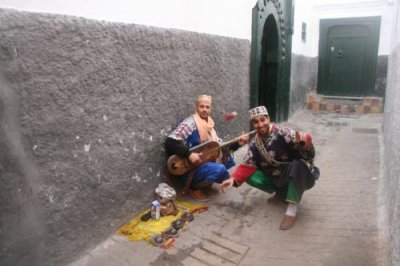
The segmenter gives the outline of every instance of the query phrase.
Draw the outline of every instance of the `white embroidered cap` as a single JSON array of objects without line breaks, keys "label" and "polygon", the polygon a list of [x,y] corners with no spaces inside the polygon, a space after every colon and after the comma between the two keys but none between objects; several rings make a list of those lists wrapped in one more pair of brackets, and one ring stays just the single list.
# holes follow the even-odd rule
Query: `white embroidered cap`
[{"label": "white embroidered cap", "polygon": [[212,97],[208,95],[199,95],[198,97],[197,95],[196,102],[197,103],[201,101],[206,101],[210,103],[210,105],[212,101]]},{"label": "white embroidered cap", "polygon": [[253,108],[248,111],[250,119],[251,120],[256,117],[263,115],[264,115],[268,116],[269,114],[266,107],[264,106],[260,106]]}]

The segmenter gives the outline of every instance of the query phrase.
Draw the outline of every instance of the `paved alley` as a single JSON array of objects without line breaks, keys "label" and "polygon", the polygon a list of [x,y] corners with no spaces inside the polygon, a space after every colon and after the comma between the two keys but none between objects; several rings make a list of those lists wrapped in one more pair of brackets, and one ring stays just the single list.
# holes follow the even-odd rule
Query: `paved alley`
[{"label": "paved alley", "polygon": [[[266,203],[270,195],[244,184],[238,189],[233,188],[226,193],[217,193],[208,204],[209,210],[196,216],[176,240],[173,249],[165,250],[153,247],[143,242],[128,242],[124,237],[112,236],[71,265],[105,266],[120,265],[238,265],[244,266],[267,265],[381,265],[380,259],[378,195],[379,191],[381,151],[380,145],[382,130],[382,114],[343,114],[306,111],[302,111],[295,114],[287,124],[292,127],[310,132],[317,150],[316,165],[321,169],[321,176],[313,189],[306,191],[303,197],[295,226],[286,232],[278,229],[286,208],[282,205]],[[236,156],[241,158],[243,149]]]}]

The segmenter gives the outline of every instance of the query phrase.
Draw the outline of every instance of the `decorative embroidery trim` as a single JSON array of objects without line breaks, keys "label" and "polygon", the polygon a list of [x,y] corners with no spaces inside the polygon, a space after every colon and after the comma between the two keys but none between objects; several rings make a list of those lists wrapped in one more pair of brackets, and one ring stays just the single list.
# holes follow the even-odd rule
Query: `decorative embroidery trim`
[{"label": "decorative embroidery trim", "polygon": [[[289,164],[289,162],[281,162],[277,161],[274,159],[272,157],[266,150],[264,145],[263,144],[261,139],[257,133],[255,143],[257,148],[262,156],[266,159],[267,163],[274,167],[279,167],[277,166]],[[313,162],[314,159],[309,160],[301,159],[306,165],[310,170],[314,167]]]},{"label": "decorative embroidery trim", "polygon": [[178,126],[169,136],[170,137],[174,139],[179,140],[185,139],[189,136],[193,134],[193,133],[196,129],[196,125],[192,115],[181,122]]},{"label": "decorative embroidery trim", "polygon": [[270,165],[274,167],[277,167],[281,165],[285,165],[289,163],[290,162],[279,162],[272,158],[272,156],[267,152],[263,143],[261,139],[257,133],[255,143],[257,148],[262,156],[263,156]]}]

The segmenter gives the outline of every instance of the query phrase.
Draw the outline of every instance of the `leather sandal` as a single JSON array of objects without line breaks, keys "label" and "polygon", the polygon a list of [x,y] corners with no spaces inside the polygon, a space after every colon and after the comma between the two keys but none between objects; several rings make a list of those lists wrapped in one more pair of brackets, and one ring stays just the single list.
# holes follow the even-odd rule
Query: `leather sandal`
[{"label": "leather sandal", "polygon": [[294,224],[296,219],[296,216],[293,216],[285,215],[282,220],[280,226],[280,230],[287,230],[293,227]]},{"label": "leather sandal", "polygon": [[212,185],[204,188],[202,188],[202,192],[203,192],[207,195],[215,195],[219,193],[219,191],[216,187],[215,189]]},{"label": "leather sandal", "polygon": [[209,200],[209,197],[205,194],[199,189],[189,189],[187,192],[188,194],[192,196],[192,198],[196,200],[201,202],[205,202]]}]

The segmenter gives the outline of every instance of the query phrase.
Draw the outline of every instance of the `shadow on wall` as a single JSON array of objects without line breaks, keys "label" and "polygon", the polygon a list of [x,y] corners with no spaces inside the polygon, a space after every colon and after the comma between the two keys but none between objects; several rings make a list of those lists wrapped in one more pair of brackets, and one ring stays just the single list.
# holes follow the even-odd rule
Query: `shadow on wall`
[{"label": "shadow on wall", "polygon": [[0,198],[1,228],[0,233],[1,245],[0,252],[1,256],[4,260],[5,265],[12,265],[13,259],[9,260],[7,259],[16,254],[21,254],[18,260],[21,265],[36,264],[43,261],[45,226],[42,205],[39,198],[40,194],[40,190],[43,184],[36,166],[24,149],[22,142],[19,121],[19,104],[18,97],[5,77],[0,67],[0,121],[1,125],[0,132],[0,183],[1,191]]}]

